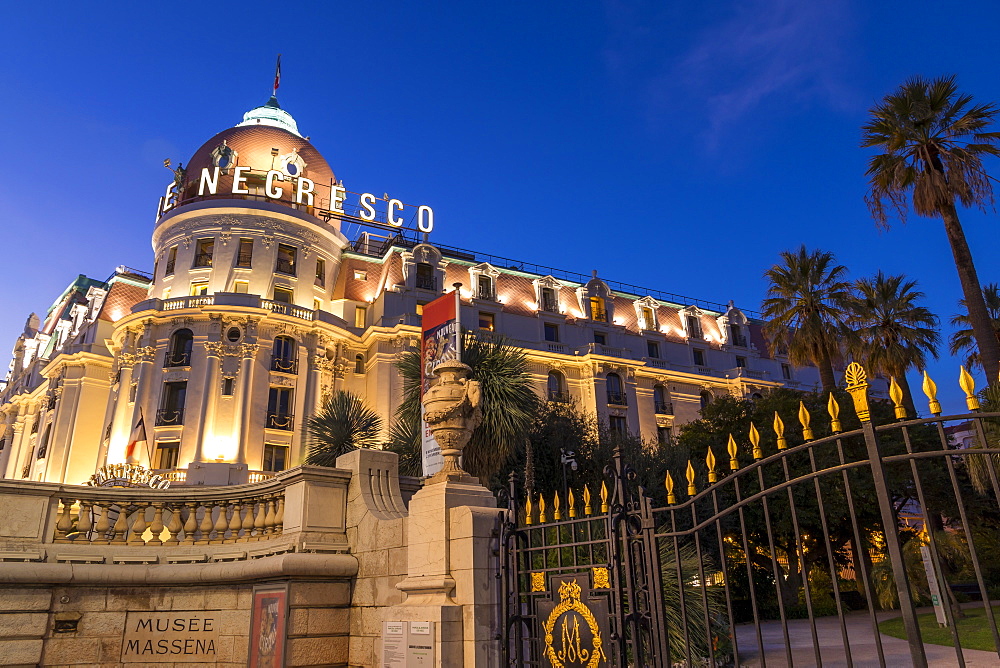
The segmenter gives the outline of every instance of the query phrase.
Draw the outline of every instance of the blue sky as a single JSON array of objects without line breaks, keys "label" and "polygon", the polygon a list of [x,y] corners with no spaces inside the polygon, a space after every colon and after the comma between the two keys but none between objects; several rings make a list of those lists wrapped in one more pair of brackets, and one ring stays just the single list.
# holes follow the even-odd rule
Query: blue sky
[{"label": "blue sky", "polygon": [[[965,1],[960,12],[938,2],[796,2],[788,0],[738,2],[256,3],[149,5],[142,3],[19,3],[6,8],[0,31],[0,116],[8,176],[0,181],[0,222],[4,233],[0,335],[3,363],[29,311],[43,311],[78,272],[103,279],[119,264],[151,269],[150,237],[157,199],[170,176],[161,160],[185,161],[210,135],[239,121],[243,112],[267,100],[276,52],[284,54],[280,99],[350,190],[383,193],[435,207],[435,241],[613,279],[757,310],[766,288],[761,276],[783,250],[804,244],[832,251],[856,278],[882,270],[917,278],[946,335],[960,290],[941,222],[915,218],[886,232],[877,231],[864,204],[866,151],[859,148],[859,129],[871,104],[912,75],[957,74],[961,88],[982,100],[1000,101],[996,40],[1000,4]],[[961,212],[983,282],[1000,281],[997,213]],[[932,369],[948,410],[962,410],[957,361],[943,353]]]}]

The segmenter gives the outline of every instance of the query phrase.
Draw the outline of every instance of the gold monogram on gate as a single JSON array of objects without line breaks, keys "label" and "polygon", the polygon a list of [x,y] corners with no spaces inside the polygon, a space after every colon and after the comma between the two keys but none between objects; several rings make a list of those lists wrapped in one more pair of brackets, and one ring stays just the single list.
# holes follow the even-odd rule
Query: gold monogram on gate
[{"label": "gold monogram on gate", "polygon": [[[545,634],[545,654],[554,668],[571,668],[575,666],[582,666],[588,668],[597,668],[602,661],[607,661],[598,623],[589,607],[581,601],[581,587],[576,581],[565,581],[559,587],[560,603],[553,609],[544,624]],[[585,625],[582,630],[589,631],[589,647],[581,633],[581,620]]]}]

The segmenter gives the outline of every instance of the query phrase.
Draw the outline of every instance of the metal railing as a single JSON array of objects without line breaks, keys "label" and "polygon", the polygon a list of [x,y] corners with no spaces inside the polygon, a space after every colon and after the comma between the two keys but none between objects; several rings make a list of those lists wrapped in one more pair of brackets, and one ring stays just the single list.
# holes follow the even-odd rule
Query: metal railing
[{"label": "metal railing", "polygon": [[182,350],[180,351],[167,351],[164,360],[164,368],[189,366],[191,359],[191,350]]},{"label": "metal railing", "polygon": [[672,402],[662,401],[655,401],[655,413],[661,415],[673,415],[674,411]]},{"label": "metal railing", "polygon": [[293,358],[288,358],[276,355],[273,355],[271,361],[270,370],[284,373],[293,374],[297,374],[297,359]]},{"label": "metal railing", "polygon": [[156,426],[168,426],[183,425],[184,409],[180,409],[158,409],[156,412]]},{"label": "metal railing", "polygon": [[252,268],[252,253],[245,252],[241,252],[237,254],[236,267],[241,268]]},{"label": "metal railing", "polygon": [[211,267],[213,262],[213,254],[209,253],[199,253],[195,255],[193,267],[198,268],[207,267]]},{"label": "metal railing", "polygon": [[415,288],[436,291],[437,287],[436,277],[432,276],[421,276],[419,275],[415,277]]},{"label": "metal railing", "polygon": [[266,417],[265,427],[271,429],[283,430],[290,431],[294,429],[294,416],[288,413],[268,411]]},{"label": "metal railing", "polygon": [[607,405],[627,406],[627,395],[623,392],[619,392],[607,391]]},{"label": "metal railing", "polygon": [[295,276],[296,274],[296,270],[295,263],[291,261],[278,258],[276,262],[275,269],[276,273],[280,273]]},{"label": "metal railing", "polygon": [[569,393],[560,391],[559,392],[553,391],[548,391],[548,400],[552,402],[561,403],[571,403],[572,399],[571,395]]}]

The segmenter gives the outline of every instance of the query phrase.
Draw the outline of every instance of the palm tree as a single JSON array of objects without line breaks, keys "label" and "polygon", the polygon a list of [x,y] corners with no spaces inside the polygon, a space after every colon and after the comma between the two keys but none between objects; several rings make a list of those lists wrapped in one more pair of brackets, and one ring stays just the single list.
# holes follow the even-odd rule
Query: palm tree
[{"label": "palm tree", "polygon": [[984,208],[993,204],[992,185],[982,163],[983,156],[1000,156],[1000,133],[987,131],[1000,109],[992,104],[973,104],[973,97],[958,92],[954,76],[929,80],[919,77],[909,79],[870,110],[871,118],[862,128],[862,147],[876,147],[883,152],[869,159],[867,174],[871,181],[866,200],[877,225],[888,228],[887,207],[904,220],[909,204],[918,216],[942,218],[951,248],[968,309],[970,322],[988,382],[996,384],[1000,367],[1000,344],[992,329],[972,256],[955,205]]},{"label": "palm tree", "polygon": [[768,294],[762,305],[763,316],[767,321],[763,329],[769,338],[772,351],[786,349],[791,362],[798,365],[813,363],[818,367],[824,392],[832,391],[836,386],[832,363],[841,353],[838,333],[842,331],[851,292],[851,285],[846,279],[847,268],[836,264],[832,253],[816,250],[810,251],[803,245],[796,251],[781,252],[782,263],[776,264],[763,275],[769,281]]},{"label": "palm tree", "polygon": [[318,413],[308,420],[308,430],[310,438],[307,456],[305,460],[306,464],[335,467],[337,457],[359,448],[370,448],[379,446],[382,427],[382,420],[378,413],[366,406],[362,400],[351,392],[341,390],[332,394],[321,407]]},{"label": "palm tree", "polygon": [[[962,328],[952,334],[949,340],[949,351],[953,356],[963,352],[966,356],[964,364],[968,367],[982,366],[978,348],[972,327],[965,299],[959,301],[960,306],[965,309],[965,313],[954,315],[951,319],[951,325]],[[982,292],[994,335],[1000,340],[1000,286],[996,283],[983,286]]]},{"label": "palm tree", "polygon": [[[472,378],[481,384],[483,420],[463,452],[463,468],[487,486],[518,448],[522,447],[540,401],[533,389],[524,350],[511,345],[502,337],[479,338],[470,333],[464,333],[462,361],[472,368]],[[420,360],[417,351],[409,351],[402,354],[396,365],[403,379],[403,400],[396,413],[388,449],[400,454],[401,460],[414,461],[414,449],[419,457],[420,383]]]},{"label": "palm tree", "polygon": [[912,367],[924,368],[928,355],[936,359],[940,337],[937,331],[939,320],[930,310],[916,303],[926,295],[916,289],[916,281],[907,279],[904,275],[886,276],[880,270],[875,277],[859,279],[855,284],[855,292],[851,301],[848,322],[853,331],[848,344],[855,357],[869,372],[895,378],[903,391],[904,403],[910,416],[915,415],[915,408],[905,373]]}]

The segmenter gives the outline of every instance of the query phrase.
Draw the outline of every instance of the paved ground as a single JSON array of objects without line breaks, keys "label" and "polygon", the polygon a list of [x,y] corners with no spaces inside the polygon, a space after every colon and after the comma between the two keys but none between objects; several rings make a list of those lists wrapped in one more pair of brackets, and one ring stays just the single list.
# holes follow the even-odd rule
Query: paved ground
[{"label": "paved ground", "polygon": [[[880,665],[873,629],[868,612],[854,612],[844,616],[853,665],[857,668],[876,667]],[[846,667],[848,664],[838,616],[817,618],[816,622],[818,642],[824,667]],[[794,666],[817,666],[809,620],[789,620],[788,629]],[[766,664],[768,668],[788,667],[781,622],[763,622],[761,629]],[[750,624],[736,626],[740,653],[740,666],[761,667],[760,654],[754,625]],[[880,634],[886,665],[892,668],[912,666],[908,642]],[[954,647],[924,644],[929,666],[942,668],[960,665]],[[995,668],[1000,666],[1000,657],[995,653],[963,649],[965,665],[971,668]],[[898,612],[879,613],[878,621],[897,616]],[[930,608],[918,612],[931,612]]]}]

